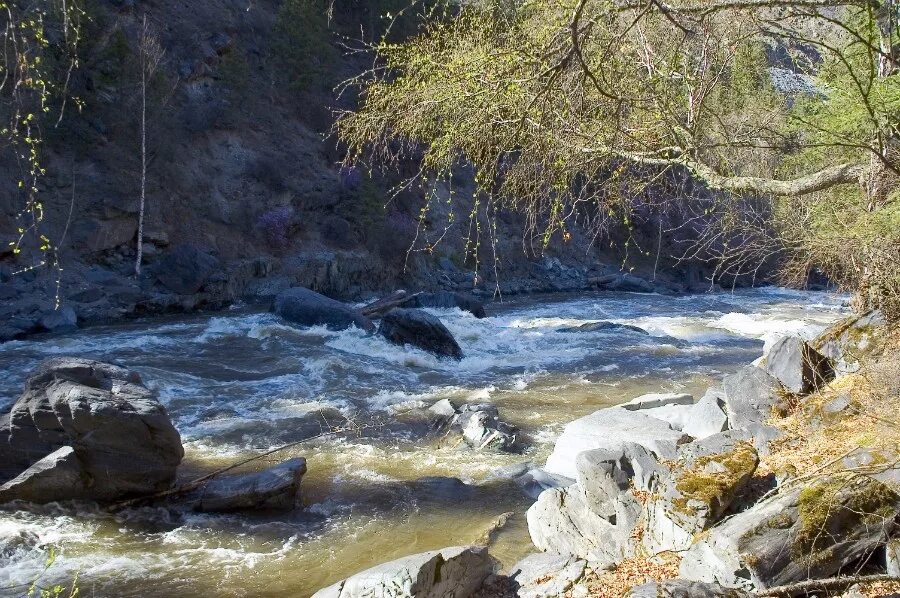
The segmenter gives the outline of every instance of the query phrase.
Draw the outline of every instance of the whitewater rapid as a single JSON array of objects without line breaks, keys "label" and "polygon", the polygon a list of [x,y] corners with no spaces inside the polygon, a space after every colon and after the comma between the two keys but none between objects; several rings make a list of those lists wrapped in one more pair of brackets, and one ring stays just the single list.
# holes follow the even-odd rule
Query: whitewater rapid
[{"label": "whitewater rapid", "polygon": [[[43,359],[58,355],[74,355],[115,362],[138,371],[169,410],[186,446],[185,477],[290,442],[316,437],[338,421],[360,426],[359,434],[315,440],[277,458],[306,455],[311,470],[303,482],[305,509],[287,516],[218,516],[170,512],[156,508],[135,509],[112,516],[93,508],[52,505],[29,510],[7,507],[0,511],[0,537],[17,533],[36,539],[0,555],[0,596],[24,595],[8,588],[41,579],[66,581],[77,573],[88,596],[303,596],[352,572],[403,554],[474,541],[499,513],[517,513],[493,550],[506,562],[529,549],[522,514],[530,501],[496,479],[497,468],[529,461],[540,465],[566,422],[645,392],[673,391],[700,392],[728,372],[757,358],[765,345],[785,333],[811,337],[847,313],[845,296],[771,288],[696,296],[674,297],[617,293],[530,297],[490,305],[485,320],[458,310],[434,310],[458,340],[466,356],[459,362],[442,360],[416,349],[397,347],[360,330],[294,329],[272,314],[236,309],[226,312],[89,329],[70,335],[0,344],[0,411],[6,412],[19,395],[28,373]],[[503,419],[521,427],[531,441],[521,456],[440,447],[398,420],[404,411],[445,399],[496,403]],[[409,483],[425,476],[451,476],[472,485],[462,496]],[[624,330],[566,332],[562,330],[600,320],[640,327],[650,334]],[[48,547],[59,547],[60,557],[42,574]]]}]

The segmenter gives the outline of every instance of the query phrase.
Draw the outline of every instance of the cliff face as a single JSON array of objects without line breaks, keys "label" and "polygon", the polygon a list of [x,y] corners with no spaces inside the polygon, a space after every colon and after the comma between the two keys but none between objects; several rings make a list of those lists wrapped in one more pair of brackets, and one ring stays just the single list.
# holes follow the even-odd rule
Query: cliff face
[{"label": "cliff face", "polygon": [[[207,0],[188,2],[172,0],[93,0],[86,5],[87,17],[81,42],[81,66],[74,74],[70,89],[84,102],[81,111],[71,106],[60,125],[46,129],[42,164],[48,169],[39,191],[45,206],[44,232],[58,246],[63,273],[35,271],[25,276],[10,274],[35,261],[33,253],[0,256],[6,316],[27,314],[20,327],[29,326],[60,297],[73,302],[79,321],[101,321],[125,315],[220,304],[245,296],[264,298],[285,285],[300,284],[347,299],[400,286],[495,290],[497,279],[505,292],[587,287],[589,278],[619,270],[624,255],[619,244],[610,249],[610,238],[596,238],[574,228],[569,239],[554,238],[545,250],[524,241],[524,219],[511,214],[499,215],[496,238],[481,234],[478,265],[463,256],[468,220],[458,217],[434,250],[406,254],[416,235],[423,192],[412,189],[390,200],[386,191],[393,183],[340,165],[342,150],[330,134],[334,110],[353,106],[353,96],[335,97],[334,85],[368,67],[367,58],[346,51],[348,35],[365,36],[382,25],[369,3],[339,2],[329,22],[323,13],[310,13],[306,0]],[[164,53],[147,91],[148,178],[145,235],[145,275],[133,281],[140,176],[140,39],[144,14]],[[15,186],[17,164],[7,149],[0,162],[0,236],[14,238],[22,199]],[[212,256],[192,297],[162,283],[158,272],[199,267],[172,252],[185,244]],[[664,279],[702,284],[699,267],[673,268],[674,262],[632,252],[629,265]],[[116,292],[105,292],[110,305],[93,309],[96,292],[84,294],[101,279]],[[656,224],[635,236],[651,254],[658,240]],[[438,209],[428,216],[436,238],[448,222],[446,211]],[[458,216],[472,209],[464,200],[456,209]],[[467,187],[464,176],[453,185]]]}]

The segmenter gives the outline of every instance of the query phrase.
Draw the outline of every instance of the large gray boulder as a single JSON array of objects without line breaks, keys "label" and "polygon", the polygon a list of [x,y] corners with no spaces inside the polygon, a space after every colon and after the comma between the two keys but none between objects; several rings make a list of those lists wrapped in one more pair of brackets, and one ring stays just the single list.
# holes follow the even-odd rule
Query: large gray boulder
[{"label": "large gray boulder", "polygon": [[527,556],[511,567],[509,577],[515,581],[518,586],[517,591],[518,598],[553,598],[565,596],[584,578],[587,570],[587,561],[575,557],[553,553],[536,553]]},{"label": "large gray boulder", "polygon": [[[674,459],[678,445],[690,439],[666,421],[647,415],[632,403],[624,406],[602,409],[582,418],[573,421],[566,425],[546,463],[545,469],[549,472],[571,478],[576,477],[576,458],[579,453],[595,449],[619,450],[625,443],[634,443],[642,446],[659,459]],[[653,408],[665,406],[656,402],[649,403]]]},{"label": "large gray boulder", "polygon": [[682,551],[690,547],[696,536],[714,524],[743,490],[755,471],[759,461],[757,452],[751,444],[732,432],[725,432],[681,446],[678,461],[667,478],[663,482],[659,491],[652,494],[645,508],[646,520],[643,544],[652,555],[666,551]]},{"label": "large gray boulder", "polygon": [[880,348],[887,331],[885,319],[880,311],[872,311],[861,316],[855,316],[839,321],[818,337],[811,343],[812,347],[821,354],[830,359],[834,367],[836,375],[840,375],[857,372],[861,366],[861,360],[871,355]]},{"label": "large gray boulder", "polygon": [[674,579],[658,582],[651,582],[634,587],[626,594],[626,598],[751,598],[752,594],[742,590],[724,587],[715,583],[708,583],[678,579]]},{"label": "large gray boulder", "polygon": [[306,460],[302,458],[294,458],[262,471],[253,473],[214,478],[196,493],[194,508],[199,511],[208,512],[223,512],[245,510],[291,510],[299,504],[301,479],[306,472]]},{"label": "large gray boulder", "polygon": [[112,500],[131,495],[143,495],[169,488],[183,455],[181,440],[165,409],[142,383],[138,374],[114,365],[78,358],[57,358],[45,361],[27,381],[24,394],[14,405],[10,413],[0,419],[0,494],[0,503],[17,499],[41,502],[75,499]]},{"label": "large gray boulder", "polygon": [[450,357],[456,359],[462,359],[463,355],[462,350],[450,332],[438,318],[422,310],[414,309],[396,308],[385,314],[381,321],[378,332],[392,343],[400,345],[405,345],[409,344],[442,357]]},{"label": "large gray boulder", "polygon": [[220,267],[219,261],[208,253],[193,245],[180,245],[166,253],[162,258],[153,268],[156,279],[165,287],[174,293],[182,295],[189,295],[197,293],[209,279]]},{"label": "large gray boulder", "polygon": [[376,566],[316,592],[312,598],[468,598],[481,588],[487,578],[494,572],[498,565],[495,559],[489,555],[485,547],[463,546],[427,552],[405,557]]},{"label": "large gray boulder", "polygon": [[834,378],[834,369],[831,360],[817,351],[803,339],[795,336],[789,336],[781,339],[772,346],[765,357],[765,370],[776,379],[789,391],[796,394],[803,394],[820,388]]},{"label": "large gray boulder", "polygon": [[900,506],[900,495],[880,482],[864,476],[853,478],[822,478],[808,486],[789,489],[723,521],[712,528],[686,552],[680,566],[680,577],[751,590],[759,590],[806,580],[830,577],[847,568],[885,544],[895,529]]},{"label": "large gray boulder", "polygon": [[765,424],[774,411],[783,410],[786,406],[785,400],[782,396],[782,389],[778,381],[761,368],[754,366],[746,366],[723,380],[724,399],[730,429],[741,429],[746,428],[752,424]]},{"label": "large gray boulder", "polygon": [[684,433],[696,439],[702,439],[724,431],[728,428],[728,419],[725,409],[724,392],[717,389],[709,389],[697,403],[692,406],[686,417],[686,422],[682,429]]},{"label": "large gray boulder", "polygon": [[289,322],[303,326],[324,326],[332,330],[343,330],[353,326],[370,332],[375,330],[374,324],[352,307],[303,287],[296,287],[281,292],[276,297],[274,303],[274,312]]}]

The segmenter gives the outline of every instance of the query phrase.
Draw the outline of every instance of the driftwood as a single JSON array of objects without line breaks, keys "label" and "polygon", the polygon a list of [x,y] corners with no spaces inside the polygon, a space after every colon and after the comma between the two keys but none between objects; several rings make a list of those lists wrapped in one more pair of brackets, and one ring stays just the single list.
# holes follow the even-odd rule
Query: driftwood
[{"label": "driftwood", "polygon": [[364,316],[372,318],[376,317],[380,317],[395,307],[399,307],[411,301],[423,293],[420,292],[409,294],[405,291],[399,290],[386,297],[377,300],[363,307],[360,311]]},{"label": "driftwood", "polygon": [[821,592],[826,591],[831,592],[842,591],[853,585],[880,582],[900,582],[900,577],[883,574],[878,575],[837,577],[819,580],[809,580],[762,590],[756,593],[757,597],[786,598],[792,598],[796,596],[806,595],[812,592]]}]

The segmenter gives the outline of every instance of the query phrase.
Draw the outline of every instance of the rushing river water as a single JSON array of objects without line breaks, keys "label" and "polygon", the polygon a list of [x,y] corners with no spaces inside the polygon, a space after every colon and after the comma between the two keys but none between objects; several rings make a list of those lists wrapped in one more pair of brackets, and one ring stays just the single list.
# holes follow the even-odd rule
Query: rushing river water
[{"label": "rushing river water", "polygon": [[[254,466],[262,467],[293,456],[306,456],[310,472],[303,478],[304,508],[287,515],[210,515],[141,507],[112,515],[86,505],[0,510],[0,533],[36,534],[41,543],[0,554],[0,596],[23,596],[23,585],[39,577],[42,584],[79,577],[82,596],[189,597],[228,596],[304,597],[350,573],[403,555],[480,540],[501,514],[513,513],[490,549],[507,567],[532,550],[523,515],[531,501],[513,484],[493,473],[504,466],[530,461],[542,465],[562,427],[574,418],[647,392],[682,391],[700,393],[724,374],[758,357],[766,340],[785,333],[814,334],[845,313],[842,296],[773,289],[683,297],[611,293],[521,298],[488,307],[488,318],[480,320],[457,310],[434,310],[457,338],[466,356],[460,363],[440,360],[418,350],[394,346],[360,331],[296,330],[267,313],[231,312],[90,329],[72,335],[0,345],[0,411],[5,412],[20,394],[26,375],[41,360],[54,355],[75,355],[116,362],[139,371],[167,407],[183,437],[187,456],[179,474],[185,479],[274,447],[319,435],[323,429],[349,421],[361,428],[357,434],[313,439]],[[458,402],[489,401],[499,406],[501,418],[522,428],[530,440],[524,454],[481,452],[440,442],[415,425],[403,423],[403,412],[448,397]],[[602,320],[634,325],[649,331],[559,332],[561,328]],[[57,547],[61,556],[44,572],[48,547]],[[434,476],[460,478],[465,487]]]}]

